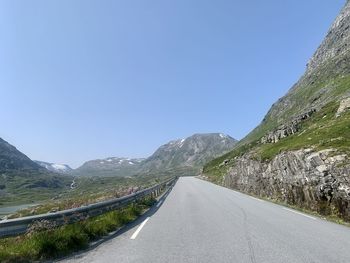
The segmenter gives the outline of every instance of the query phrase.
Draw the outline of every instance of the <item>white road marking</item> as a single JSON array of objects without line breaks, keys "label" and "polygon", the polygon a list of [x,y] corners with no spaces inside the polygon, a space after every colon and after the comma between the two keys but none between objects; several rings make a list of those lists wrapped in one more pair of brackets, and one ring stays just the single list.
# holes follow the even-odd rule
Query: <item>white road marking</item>
[{"label": "white road marking", "polygon": [[158,201],[158,204],[155,206],[158,207],[162,204],[163,200],[162,199],[159,203]]},{"label": "white road marking", "polygon": [[137,236],[147,222],[150,218],[151,217],[147,217],[138,228],[131,237],[130,239],[134,240],[134,238],[135,240]]},{"label": "white road marking", "polygon": [[285,210],[292,212],[296,214],[298,214],[311,219],[316,220],[316,218],[302,213],[286,208],[282,208]]},{"label": "white road marking", "polygon": [[250,198],[261,202],[263,202],[265,201],[251,196],[249,196]]}]

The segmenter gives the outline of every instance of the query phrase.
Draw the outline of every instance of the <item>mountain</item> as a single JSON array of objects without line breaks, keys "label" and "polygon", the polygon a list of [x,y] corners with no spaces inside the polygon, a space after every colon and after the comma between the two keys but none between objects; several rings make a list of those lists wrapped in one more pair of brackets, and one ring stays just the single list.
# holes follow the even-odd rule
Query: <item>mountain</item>
[{"label": "mountain", "polygon": [[328,32],[324,40],[310,60],[304,74],[285,96],[278,100],[271,108],[261,123],[256,128],[237,144],[233,151],[206,164],[203,170],[204,175],[214,182],[255,195],[274,199],[324,214],[336,215],[350,221],[350,163],[349,159],[350,145],[350,0],[346,4]]},{"label": "mountain", "polygon": [[172,141],[158,148],[151,156],[146,159],[135,159],[111,157],[110,158],[94,160],[86,162],[72,173],[73,175],[94,176],[126,176],[151,174],[156,175],[166,174],[167,175],[194,175],[199,173],[203,164],[229,151],[234,147],[236,140],[227,135],[216,133],[211,134],[196,134],[188,138]]},{"label": "mountain", "polygon": [[201,167],[207,162],[233,149],[233,148],[237,141],[229,136],[219,133],[213,133],[209,134],[195,134],[187,138],[178,140],[172,141],[158,148],[153,155],[146,159],[141,165],[143,172],[174,170],[175,169],[179,170],[186,168],[191,171],[191,174],[199,172]]},{"label": "mountain", "polygon": [[145,159],[141,159],[143,158],[135,159],[128,158],[108,157],[110,158],[93,160],[86,162],[81,166],[72,172],[73,175],[80,176],[122,176],[122,177],[134,175],[138,172],[140,163]]},{"label": "mountain", "polygon": [[40,161],[33,161],[38,164],[42,167],[52,172],[54,172],[62,174],[70,174],[73,170],[72,168],[65,164],[61,164],[51,163]]},{"label": "mountain", "polygon": [[0,173],[5,173],[11,171],[21,171],[26,170],[39,171],[44,170],[37,164],[30,159],[24,154],[19,151],[13,146],[4,140],[0,138]]},{"label": "mountain", "polygon": [[10,203],[26,203],[37,202],[37,201],[52,197],[64,189],[68,188],[71,182],[71,177],[58,175],[49,171],[33,161],[6,141],[0,138],[0,205]]}]

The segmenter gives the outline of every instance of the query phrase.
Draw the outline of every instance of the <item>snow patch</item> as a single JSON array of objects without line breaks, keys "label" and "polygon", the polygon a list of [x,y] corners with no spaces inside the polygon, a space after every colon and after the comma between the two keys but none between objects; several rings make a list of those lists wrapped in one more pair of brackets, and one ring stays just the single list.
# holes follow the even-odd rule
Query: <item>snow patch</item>
[{"label": "snow patch", "polygon": [[226,138],[227,136],[221,133],[218,135],[222,138]]},{"label": "snow patch", "polygon": [[181,148],[183,145],[185,141],[185,139],[181,139],[178,143],[178,146]]},{"label": "snow patch", "polygon": [[51,165],[54,169],[59,170],[65,170],[63,171],[67,170],[67,167],[65,165],[59,164],[53,164]]}]

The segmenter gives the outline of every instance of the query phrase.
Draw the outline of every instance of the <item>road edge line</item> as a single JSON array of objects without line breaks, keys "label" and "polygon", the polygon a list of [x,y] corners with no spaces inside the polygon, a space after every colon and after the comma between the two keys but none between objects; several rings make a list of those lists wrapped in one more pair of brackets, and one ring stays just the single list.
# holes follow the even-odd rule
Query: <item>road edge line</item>
[{"label": "road edge line", "polygon": [[317,220],[317,218],[315,217],[310,216],[305,214],[291,209],[284,207],[283,208],[284,210],[292,212],[296,214],[301,215],[308,218],[315,220]]},{"label": "road edge line", "polygon": [[137,237],[139,233],[150,218],[151,217],[147,217],[141,224],[130,238],[131,239],[133,240],[137,238],[135,237]]}]

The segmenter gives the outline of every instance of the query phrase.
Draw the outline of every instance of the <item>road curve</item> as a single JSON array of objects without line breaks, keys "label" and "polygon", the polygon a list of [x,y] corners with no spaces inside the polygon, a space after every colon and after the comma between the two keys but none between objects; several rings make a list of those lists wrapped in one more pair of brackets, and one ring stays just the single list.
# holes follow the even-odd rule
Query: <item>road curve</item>
[{"label": "road curve", "polygon": [[350,228],[332,223],[288,209],[282,206],[259,200],[237,192],[192,177],[180,178],[168,197],[158,205],[158,210],[150,216],[149,214],[138,220],[138,224],[116,237],[102,244],[95,249],[62,261],[62,262],[143,262],[149,263],[160,262],[195,262],[266,263],[280,262],[311,263],[350,262]]}]

